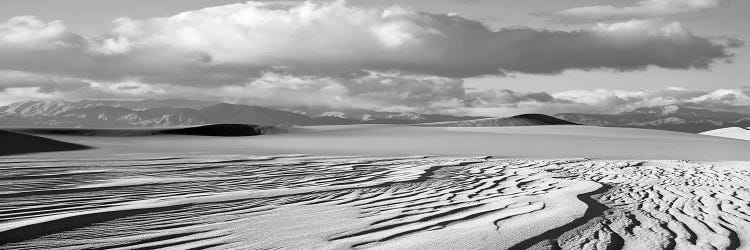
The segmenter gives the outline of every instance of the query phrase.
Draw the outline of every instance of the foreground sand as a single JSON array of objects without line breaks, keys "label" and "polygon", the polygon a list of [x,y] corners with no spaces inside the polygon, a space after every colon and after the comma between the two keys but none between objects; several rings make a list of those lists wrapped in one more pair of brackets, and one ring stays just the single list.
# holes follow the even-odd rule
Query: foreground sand
[{"label": "foreground sand", "polygon": [[[132,138],[57,136],[53,138],[98,147],[92,150],[0,157],[0,249],[120,249],[171,248],[260,249],[277,248],[308,249],[374,248],[383,249],[522,249],[531,248],[598,249],[746,249],[750,244],[750,164],[746,159],[750,142],[670,132],[584,127],[484,128],[419,128],[400,126],[327,126],[300,130],[289,134],[246,138],[217,138],[175,136]],[[426,152],[436,156],[413,156]]]},{"label": "foreground sand", "polygon": [[206,247],[247,249],[284,248],[347,248],[354,247],[436,249],[560,247],[566,249],[672,249],[706,248],[725,249],[746,248],[750,242],[750,192],[748,188],[750,173],[743,162],[638,161],[597,161],[582,159],[549,160],[425,157],[321,157],[288,155],[261,157],[236,156],[131,158],[38,160],[27,157],[3,158],[0,177],[5,184],[0,197],[0,247],[10,249],[68,248],[75,249],[202,248]]}]

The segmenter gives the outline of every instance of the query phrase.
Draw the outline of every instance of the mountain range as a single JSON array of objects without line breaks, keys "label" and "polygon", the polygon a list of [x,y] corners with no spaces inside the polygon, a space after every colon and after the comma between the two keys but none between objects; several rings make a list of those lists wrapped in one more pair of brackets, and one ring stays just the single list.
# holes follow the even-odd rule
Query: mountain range
[{"label": "mountain range", "polygon": [[[362,109],[348,109],[320,107],[263,107],[204,101],[177,99],[162,100],[120,101],[24,101],[12,103],[6,106],[0,106],[0,126],[9,127],[79,127],[102,128],[163,127],[172,127],[227,123],[301,126],[322,125],[369,124],[409,124],[430,123],[434,126],[503,126],[526,125],[545,125],[544,122],[524,122],[528,117],[520,116],[507,119],[476,116],[457,116],[434,114],[423,114],[408,112],[385,112]],[[555,120],[551,123],[562,124],[567,121],[578,124],[596,126],[641,128],[696,133],[727,127],[750,127],[750,115],[723,111],[719,111],[679,105],[667,105],[665,106],[644,107],[616,114],[559,113],[544,119],[557,118],[565,121]]]},{"label": "mountain range", "polygon": [[580,124],[595,126],[641,128],[696,133],[727,127],[750,127],[750,115],[730,112],[720,111],[677,105],[667,105],[665,106],[644,107],[629,111],[616,114],[592,114],[570,113],[562,113],[554,115],[554,117]]},{"label": "mountain range", "polygon": [[171,127],[226,123],[299,126],[322,125],[364,124],[408,124],[478,119],[487,117],[469,116],[456,116],[410,113],[382,112],[359,109],[324,110],[319,108],[285,108],[285,110],[254,106],[176,99],[169,100],[113,101],[22,101],[0,107],[0,126],[11,127],[79,127],[102,128],[155,127]]}]

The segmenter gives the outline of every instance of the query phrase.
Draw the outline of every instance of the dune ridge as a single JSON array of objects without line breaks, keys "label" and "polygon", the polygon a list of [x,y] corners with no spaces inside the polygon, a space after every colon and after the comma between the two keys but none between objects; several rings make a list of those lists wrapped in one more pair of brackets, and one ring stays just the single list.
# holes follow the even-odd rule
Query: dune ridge
[{"label": "dune ridge", "polygon": [[146,129],[132,129],[134,128],[118,129],[88,128],[28,128],[10,129],[8,130],[36,134],[59,135],[82,136],[128,137],[168,135],[216,136],[227,137],[250,136],[269,134],[287,133],[287,129],[277,126],[267,126],[244,124],[213,124],[199,126],[172,128]]},{"label": "dune ridge", "polygon": [[719,137],[735,139],[744,140],[750,140],[750,128],[740,127],[729,127],[727,128],[723,128],[714,130],[706,131],[699,134]]},{"label": "dune ridge", "polygon": [[517,116],[498,118],[489,118],[470,120],[456,121],[429,123],[416,124],[419,126],[450,127],[492,127],[515,126],[525,126],[548,125],[579,125],[579,124],[553,117],[541,114],[523,114]]},{"label": "dune ridge", "polygon": [[0,130],[0,156],[9,155],[46,152],[66,151],[90,149],[90,147],[78,144],[64,142],[47,138]]}]

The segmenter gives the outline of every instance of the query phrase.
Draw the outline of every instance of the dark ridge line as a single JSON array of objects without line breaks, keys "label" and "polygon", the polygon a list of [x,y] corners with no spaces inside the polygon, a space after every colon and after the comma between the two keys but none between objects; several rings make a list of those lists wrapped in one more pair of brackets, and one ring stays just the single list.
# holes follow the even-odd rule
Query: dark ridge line
[{"label": "dark ridge line", "polygon": [[438,165],[432,166],[424,170],[424,173],[420,175],[417,179],[409,181],[405,181],[404,183],[424,182],[429,179],[431,179],[434,174],[438,171],[443,168],[450,167],[458,167],[467,166],[471,164],[473,164],[485,162],[485,160],[477,160],[473,161],[468,161],[462,162],[452,165]]},{"label": "dark ridge line", "polygon": [[279,134],[288,132],[287,129],[275,126],[271,126],[247,124],[208,124],[188,127],[166,128],[125,128],[121,129],[107,128],[33,128],[8,129],[11,131],[16,131],[21,133],[40,134],[83,136],[106,137],[137,137],[167,135],[211,136],[218,137],[232,137],[255,136],[271,134]]},{"label": "dark ridge line", "polygon": [[[365,203],[358,205],[360,207],[366,209],[370,209],[382,207],[392,205],[398,203],[388,202],[398,199],[410,197],[415,196],[412,194],[407,192],[406,194],[396,195],[390,197],[377,199],[377,200]],[[385,204],[379,204],[377,203],[385,202]]]},{"label": "dark ridge line", "polygon": [[[482,206],[484,204],[477,204],[464,207],[455,208],[447,211],[431,215],[412,221],[400,222],[383,226],[372,228],[354,233],[337,236],[327,239],[330,241],[356,237],[368,234],[380,232],[387,230],[404,226],[411,224],[422,222],[426,222],[430,220],[444,217],[461,212]],[[379,242],[384,241],[390,239],[390,236],[383,239],[379,240]],[[408,232],[418,231],[420,230],[408,230]]]},{"label": "dark ridge line", "polygon": [[207,237],[203,238],[185,239],[179,241],[173,242],[163,242],[160,244],[158,244],[146,247],[139,247],[133,249],[163,249],[171,247],[174,247],[183,244],[192,243],[217,238],[219,237]]},{"label": "dark ridge line", "polygon": [[36,153],[85,150],[92,149],[94,147],[79,144],[66,142],[43,137],[8,131],[4,130],[0,130],[0,156],[6,156]]},{"label": "dark ridge line", "polygon": [[[155,208],[136,209],[121,211],[115,211],[74,216],[66,218],[24,226],[0,232],[0,246],[11,243],[23,242],[29,240],[54,233],[65,231],[119,218],[140,214],[157,212],[171,210],[191,206],[189,205],[178,205]],[[307,195],[317,195],[330,192],[360,189],[365,188],[385,188],[400,183],[406,183],[423,182],[431,178],[435,171],[445,167],[452,167],[463,166],[483,162],[483,160],[462,162],[451,165],[441,165],[431,166],[415,180],[400,182],[390,181],[366,187],[346,188],[335,190],[316,191],[303,193]],[[285,194],[269,197],[265,197],[262,199],[276,199],[297,196],[302,194]],[[241,200],[252,200],[260,198],[249,198]],[[30,191],[34,193],[39,191]],[[19,194],[10,194],[14,196]],[[100,188],[91,188],[94,189],[102,189]]]},{"label": "dark ridge line", "polygon": [[[736,232],[727,226],[722,224],[718,225],[723,228],[729,232],[729,236],[728,234],[727,237],[730,241],[730,245],[726,247],[729,250],[735,250],[739,248],[741,244],[738,236]],[[722,222],[723,220],[726,224],[726,220],[721,217],[719,217]]]},{"label": "dark ridge line", "polygon": [[226,166],[223,165],[219,166],[209,166],[190,168],[190,167],[179,169],[178,169],[163,171],[161,172],[168,173],[173,173],[178,172],[176,173],[187,172],[197,172],[215,169],[230,167],[231,166]]},{"label": "dark ridge line", "polygon": [[32,175],[34,174],[26,175],[13,175],[5,177],[0,177],[0,180],[23,180],[46,179],[52,179],[66,177],[83,175],[94,174],[99,174],[102,172],[68,172],[66,173],[53,174],[39,175],[40,174]]},{"label": "dark ridge line", "polygon": [[[456,219],[449,220],[437,223],[433,225],[429,225],[415,229],[402,232],[398,233],[373,241],[359,243],[352,245],[352,248],[358,248],[364,246],[378,243],[401,237],[419,232],[425,230],[430,231],[436,228],[442,229],[454,223],[455,223],[480,217],[497,211],[501,209],[507,208],[507,206],[502,208],[485,211],[480,212],[472,214]],[[473,208],[484,205],[482,204],[478,205],[468,207]],[[423,221],[418,219],[418,222],[426,222],[429,220]],[[436,218],[444,217],[445,216],[440,216]],[[509,216],[514,218],[515,216]],[[451,213],[451,215],[456,213]]]},{"label": "dark ridge line", "polygon": [[168,240],[193,235],[199,233],[203,233],[207,231],[201,232],[190,232],[170,234],[148,238],[131,242],[115,245],[110,245],[105,247],[97,248],[92,248],[88,250],[102,250],[118,248],[132,247],[134,246]]},{"label": "dark ridge line", "polygon": [[577,195],[578,199],[586,204],[588,207],[583,216],[567,224],[547,231],[541,234],[523,241],[509,248],[509,250],[522,250],[529,249],[535,245],[545,240],[551,240],[555,246],[551,249],[561,249],[554,240],[558,238],[563,234],[576,228],[584,225],[592,219],[602,215],[608,208],[594,199],[592,196],[604,193],[612,188],[611,185],[599,183],[603,186],[594,191]]},{"label": "dark ridge line", "polygon": [[191,227],[193,226],[200,225],[200,223],[181,223],[177,224],[173,224],[160,226],[152,227],[151,226],[150,230],[158,231],[159,230],[166,230],[184,228]]},{"label": "dark ridge line", "polygon": [[73,210],[77,210],[81,208],[81,204],[66,204],[62,205],[51,206],[47,208],[40,209],[36,208],[26,208],[14,209],[2,210],[2,215],[0,215],[0,219],[4,220],[6,219],[11,220],[15,218],[22,217],[35,217],[33,216],[53,212],[65,212]]},{"label": "dark ridge line", "polygon": [[4,231],[0,231],[0,249],[7,244],[21,242],[56,233],[84,227],[103,222],[125,217],[141,214],[152,213],[177,209],[189,206],[187,205],[175,205],[156,208],[144,208],[127,210],[103,212],[88,214],[77,215],[69,217],[22,226]]},{"label": "dark ridge line", "polygon": [[91,192],[96,192],[122,188],[125,187],[136,187],[156,185],[162,185],[162,183],[143,183],[141,184],[133,184],[125,186],[113,186],[91,187],[72,188],[64,189],[32,190],[34,191],[22,191],[10,193],[0,193],[0,198],[19,198],[29,196],[57,195],[76,193]]},{"label": "dark ridge line", "polygon": [[[122,158],[108,159],[104,158],[82,159],[69,159],[61,158],[63,159],[45,160],[38,160],[16,161],[0,161],[0,163],[12,164],[27,163],[44,163],[67,162],[83,162],[88,163],[93,161],[98,162],[106,161],[107,162],[118,162],[141,161],[158,161],[171,160],[186,159],[181,157],[163,157],[159,158],[134,158],[130,159],[126,158]],[[76,166],[78,165],[62,165],[60,166],[49,166],[55,168]],[[26,157],[30,158],[30,156],[20,156],[22,157]]]},{"label": "dark ridge line", "polygon": [[226,245],[226,243],[214,243],[216,244],[205,245],[203,246],[199,246],[187,249],[185,250],[197,250],[210,249],[212,248]]},{"label": "dark ridge line", "polygon": [[176,164],[195,165],[221,164],[232,163],[254,162],[252,161],[254,160],[246,159],[239,159],[235,160],[214,161],[210,162],[199,162],[179,163],[169,162],[161,163],[157,163],[139,164],[127,165],[130,167],[145,167],[166,166],[172,166]]}]

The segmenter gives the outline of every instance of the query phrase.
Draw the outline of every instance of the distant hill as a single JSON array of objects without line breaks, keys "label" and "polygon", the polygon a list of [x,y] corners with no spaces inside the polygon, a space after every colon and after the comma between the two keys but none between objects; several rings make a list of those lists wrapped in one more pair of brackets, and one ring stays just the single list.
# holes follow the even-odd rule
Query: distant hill
[{"label": "distant hill", "polygon": [[180,108],[199,109],[220,103],[215,102],[178,99],[174,99],[158,100],[148,99],[140,101],[102,101],[94,100],[72,101],[57,100],[53,101],[23,101],[12,103],[6,106],[0,106],[0,112],[12,113],[22,115],[54,115],[71,110],[78,109],[101,106],[124,108],[134,110],[141,110],[155,108]]},{"label": "distant hill", "polygon": [[206,136],[236,137],[239,136],[254,136],[268,134],[276,134],[289,132],[285,128],[273,126],[265,126],[245,124],[214,124],[210,125],[206,125],[177,128],[157,128],[143,129],[125,128],[121,129],[101,128],[25,128],[9,129],[10,132],[14,132],[45,135],[64,135],[87,136],[116,137],[134,137],[164,135],[183,135]]},{"label": "distant hill", "polygon": [[359,121],[357,123],[374,124],[409,124],[424,123],[479,119],[489,117],[475,116],[457,116],[434,114],[423,114],[411,112],[385,112],[362,109],[348,108],[310,107],[278,107],[277,109],[306,115],[314,118],[333,117],[349,120]]},{"label": "distant hill", "polygon": [[668,106],[645,107],[618,114],[595,114],[563,113],[554,115],[554,117],[585,125],[612,127],[624,127],[654,129],[693,133],[698,133],[710,130],[728,127],[746,127],[750,126],[750,116],[748,115],[730,112],[717,111],[676,105],[666,105]]},{"label": "distant hill", "polygon": [[297,125],[312,125],[312,118],[307,116],[285,111],[277,110],[254,106],[239,105],[222,103],[200,109],[199,112],[205,120],[211,123],[248,123],[264,125],[274,125],[278,124]]},{"label": "distant hill", "polygon": [[598,114],[564,113],[557,114],[552,117],[532,114],[506,118],[494,118],[471,116],[457,116],[434,114],[424,114],[409,112],[386,112],[361,109],[314,107],[277,107],[273,108],[245,105],[178,99],[164,100],[122,101],[22,101],[0,107],[0,127],[76,127],[99,128],[121,128],[178,127],[229,123],[244,124],[300,126],[362,124],[422,124],[426,126],[505,126],[563,124],[568,121],[577,124],[597,126],[642,128],[694,133],[729,127],[750,127],[750,115],[730,112],[716,111],[687,106],[675,105],[645,107],[617,114]]},{"label": "distant hill", "polygon": [[720,137],[736,139],[745,140],[750,140],[750,128],[744,127],[727,127],[729,128],[724,128],[707,131],[700,133],[700,134],[713,136]]},{"label": "distant hill", "polygon": [[541,114],[524,114],[515,116],[500,118],[490,118],[470,120],[460,121],[443,122],[419,124],[421,126],[450,127],[491,127],[514,126],[524,126],[547,125],[578,125],[578,124],[568,121],[545,115]]},{"label": "distant hill", "polygon": [[65,151],[89,149],[88,146],[64,142],[46,138],[18,133],[0,130],[0,142],[13,142],[0,147],[0,156],[8,155],[43,152]]},{"label": "distant hill", "polygon": [[410,113],[381,112],[358,109],[324,111],[321,109],[287,108],[283,110],[255,106],[175,99],[171,100],[119,101],[30,101],[18,102],[5,106],[0,106],[0,126],[11,127],[71,127],[104,128],[161,127],[174,127],[229,123],[244,124],[301,126],[320,125],[373,124],[407,124],[475,119],[484,117],[460,117],[456,116]]}]

